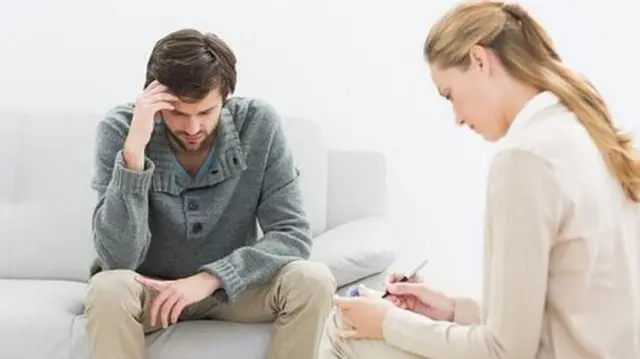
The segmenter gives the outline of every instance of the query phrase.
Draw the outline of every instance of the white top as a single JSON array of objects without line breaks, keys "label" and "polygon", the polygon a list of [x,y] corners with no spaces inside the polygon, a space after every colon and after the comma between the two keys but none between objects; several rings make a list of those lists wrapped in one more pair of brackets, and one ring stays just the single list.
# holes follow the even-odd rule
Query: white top
[{"label": "white top", "polygon": [[394,346],[431,359],[481,358],[549,359],[640,359],[640,205],[627,200],[617,181],[609,172],[596,146],[572,112],[562,106],[555,95],[545,92],[532,99],[518,115],[503,140],[491,166],[486,206],[483,308],[467,300],[457,300],[455,323],[433,321],[425,317],[395,308],[390,311],[384,322],[385,341]]}]

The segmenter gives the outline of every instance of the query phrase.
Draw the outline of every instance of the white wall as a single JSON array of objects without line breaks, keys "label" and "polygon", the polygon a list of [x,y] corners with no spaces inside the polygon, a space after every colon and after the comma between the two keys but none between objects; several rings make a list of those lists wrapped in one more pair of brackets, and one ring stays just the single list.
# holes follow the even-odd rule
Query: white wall
[{"label": "white wall", "polygon": [[[42,109],[70,108],[103,111],[117,102],[131,100],[142,85],[146,60],[153,43],[167,32],[187,26],[216,32],[230,43],[239,58],[239,81],[237,94],[267,98],[285,115],[305,116],[324,125],[331,147],[377,149],[386,152],[390,161],[390,174],[392,215],[398,226],[398,238],[412,254],[421,252],[433,258],[428,271],[439,284],[465,294],[477,295],[480,289],[481,242],[485,178],[492,147],[466,131],[455,127],[449,105],[435,94],[421,55],[422,44],[431,23],[456,1],[448,0],[357,1],[333,0],[276,0],[178,1],[70,0],[0,0],[0,78],[2,82],[0,107]],[[624,0],[593,2],[574,0],[523,1],[551,32],[565,60],[590,76],[610,102],[620,122],[640,134],[634,103],[640,73],[633,47],[627,48],[626,42],[633,43],[640,30],[634,15],[639,8],[638,1]]]}]

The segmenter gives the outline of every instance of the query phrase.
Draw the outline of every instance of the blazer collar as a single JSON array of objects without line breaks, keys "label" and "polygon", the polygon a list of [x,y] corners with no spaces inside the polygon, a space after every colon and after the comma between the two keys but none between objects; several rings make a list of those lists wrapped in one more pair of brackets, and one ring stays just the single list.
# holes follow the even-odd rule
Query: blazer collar
[{"label": "blazer collar", "polygon": [[536,119],[538,114],[543,111],[553,107],[560,103],[560,99],[554,94],[548,91],[543,91],[530,99],[516,116],[510,125],[506,133],[500,141],[501,142],[509,142],[514,139],[530,124]]}]

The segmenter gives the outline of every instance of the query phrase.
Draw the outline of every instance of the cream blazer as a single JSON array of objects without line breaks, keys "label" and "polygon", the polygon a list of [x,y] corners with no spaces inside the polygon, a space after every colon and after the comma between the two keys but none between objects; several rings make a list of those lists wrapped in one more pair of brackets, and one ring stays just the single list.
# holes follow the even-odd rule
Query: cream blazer
[{"label": "cream blazer", "polygon": [[609,173],[597,148],[577,118],[552,93],[543,92],[529,101],[511,125],[492,162],[488,185],[484,242],[484,275],[482,307],[469,300],[456,299],[455,322],[438,322],[394,307],[384,319],[384,339],[388,344],[430,359],[640,359],[640,206],[627,200],[615,178]]}]

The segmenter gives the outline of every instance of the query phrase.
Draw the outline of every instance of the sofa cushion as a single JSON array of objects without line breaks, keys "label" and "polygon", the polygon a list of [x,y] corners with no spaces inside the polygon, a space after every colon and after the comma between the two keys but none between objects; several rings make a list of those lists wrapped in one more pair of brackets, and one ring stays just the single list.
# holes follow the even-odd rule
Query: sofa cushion
[{"label": "sofa cushion", "polygon": [[385,271],[395,261],[395,254],[390,227],[387,221],[381,218],[372,217],[353,221],[333,228],[315,239],[311,259],[323,262],[327,264],[335,277],[339,287],[346,285]]},{"label": "sofa cushion", "polygon": [[295,162],[300,172],[300,187],[307,216],[311,224],[312,235],[316,236],[326,231],[327,217],[328,185],[328,177],[329,155],[319,126],[310,121],[296,118],[287,118],[283,120],[287,141],[292,150]]},{"label": "sofa cushion", "polygon": [[13,148],[0,147],[0,202],[0,278],[36,278],[86,280],[90,263],[94,256],[93,244],[91,236],[91,218],[97,195],[89,188],[93,167],[93,140],[97,116],[77,114],[59,114],[51,117],[25,114],[1,114],[0,132],[7,134],[7,138],[20,138],[20,143]]},{"label": "sofa cushion", "polygon": [[48,204],[42,201],[33,200],[9,205],[0,203],[0,251],[2,258],[0,262],[0,277],[7,278],[24,278],[63,279],[83,281],[88,278],[90,264],[94,256],[93,244],[90,232],[92,206],[83,206],[72,202],[65,206],[57,206]]},{"label": "sofa cushion", "polygon": [[23,359],[39,358],[58,359],[69,359],[69,354],[72,346],[73,334],[77,329],[76,322],[77,315],[83,310],[82,299],[84,295],[85,285],[77,282],[26,280],[0,280],[0,337],[2,341],[0,348],[0,358]]},{"label": "sofa cushion", "polygon": [[[0,336],[4,345],[0,345],[0,358],[23,359],[41,358],[56,359],[90,359],[88,342],[85,335],[83,311],[83,302],[86,285],[80,282],[48,280],[0,280],[0,326]],[[147,350],[149,359],[209,358],[218,353],[224,353],[225,358],[263,359],[271,336],[269,323],[249,324],[205,320],[180,323],[166,330],[156,332],[147,336]]]},{"label": "sofa cushion", "polygon": [[252,324],[200,320],[180,323],[166,330],[149,335],[147,342],[147,348],[148,358],[153,359],[213,358],[218,357],[244,359],[265,359],[267,347],[271,338],[271,330],[272,326],[270,323]]}]

